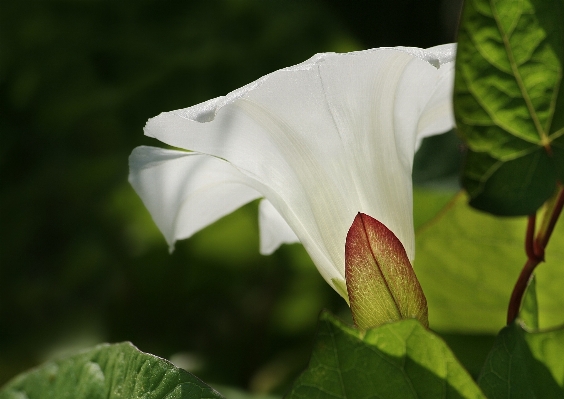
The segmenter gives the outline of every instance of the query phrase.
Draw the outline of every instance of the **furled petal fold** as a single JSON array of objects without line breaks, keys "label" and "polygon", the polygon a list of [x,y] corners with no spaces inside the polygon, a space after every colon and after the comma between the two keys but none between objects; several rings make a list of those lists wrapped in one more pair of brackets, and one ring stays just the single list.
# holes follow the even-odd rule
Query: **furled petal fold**
[{"label": "furled petal fold", "polygon": [[[341,293],[344,280],[344,250],[347,231],[358,211],[370,215],[385,224],[402,242],[410,259],[414,258],[414,237],[412,217],[412,193],[411,170],[415,149],[423,136],[448,131],[454,124],[450,102],[453,80],[454,45],[445,45],[425,50],[412,48],[384,48],[344,54],[318,54],[302,64],[277,71],[229,94],[186,109],[163,113],[149,120],[144,133],[173,146],[208,155],[231,165],[241,185],[252,188],[266,198],[303,244],[324,278]],[[263,250],[289,239],[281,233],[276,240],[266,240]],[[196,213],[214,205],[201,202],[191,208]],[[184,166],[175,173],[180,184],[182,173],[190,174],[189,168]],[[178,220],[175,229],[184,222]]]},{"label": "furled petal fold", "polygon": [[262,199],[259,205],[259,220],[260,242],[260,253],[266,255],[271,255],[281,244],[289,244],[299,242],[298,238],[294,232],[274,207],[267,199]]},{"label": "furled petal fold", "polygon": [[129,181],[141,198],[164,236],[172,252],[176,240],[189,237],[196,232],[262,195],[248,185],[248,178],[240,173],[228,162],[212,157],[195,153],[144,146],[134,148],[129,160],[130,170]]}]

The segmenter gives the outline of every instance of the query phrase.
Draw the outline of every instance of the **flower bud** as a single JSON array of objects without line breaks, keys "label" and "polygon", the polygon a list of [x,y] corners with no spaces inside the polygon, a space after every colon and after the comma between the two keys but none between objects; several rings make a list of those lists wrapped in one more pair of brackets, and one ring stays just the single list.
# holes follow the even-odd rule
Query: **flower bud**
[{"label": "flower bud", "polygon": [[392,231],[377,220],[363,213],[358,213],[353,222],[347,234],[345,249],[345,274],[348,294],[354,322],[359,329],[364,330],[386,323],[408,318],[417,318],[424,326],[428,327],[428,312],[426,299],[402,244]]}]

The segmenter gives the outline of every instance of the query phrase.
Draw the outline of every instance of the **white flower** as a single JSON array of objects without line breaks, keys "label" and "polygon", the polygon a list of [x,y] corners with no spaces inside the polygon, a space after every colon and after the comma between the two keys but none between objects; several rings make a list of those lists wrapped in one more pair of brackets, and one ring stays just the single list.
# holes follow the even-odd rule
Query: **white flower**
[{"label": "white flower", "polygon": [[261,253],[269,254],[283,243],[300,241],[327,282],[346,298],[344,263],[346,233],[358,212],[368,214],[388,227],[402,242],[410,260],[414,258],[414,240],[411,173],[414,154],[423,137],[450,130],[454,125],[451,101],[454,70],[455,44],[449,44],[427,49],[398,47],[375,49],[343,54],[318,54],[302,64],[277,71],[227,95],[185,109],[163,113],[147,122],[144,133],[172,146],[193,151],[188,152],[147,147],[137,147],[130,156],[130,181],[172,249],[176,240],[185,238],[250,201],[263,197],[260,208]]}]

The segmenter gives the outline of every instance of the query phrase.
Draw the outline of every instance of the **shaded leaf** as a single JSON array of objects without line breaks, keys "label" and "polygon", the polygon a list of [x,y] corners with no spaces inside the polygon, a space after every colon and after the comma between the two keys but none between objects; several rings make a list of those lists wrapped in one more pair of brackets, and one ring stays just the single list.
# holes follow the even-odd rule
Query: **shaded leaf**
[{"label": "shaded leaf", "polygon": [[157,399],[220,399],[224,397],[189,373],[176,367],[166,360],[142,352],[129,343],[112,344],[103,344],[73,356],[56,361],[48,362],[33,370],[16,377],[0,390],[0,399],[47,399],[51,398],[64,399],[127,399],[134,398]]},{"label": "shaded leaf", "polygon": [[564,179],[564,87],[562,83],[562,61],[564,57],[564,24],[564,0],[469,0],[465,3],[459,31],[455,81],[454,106],[458,131],[469,146],[463,176],[463,185],[469,193],[474,207],[499,215],[525,215],[535,212],[555,190],[556,181]]},{"label": "shaded leaf", "polygon": [[291,391],[286,397],[290,399],[335,398],[351,399],[366,398],[484,398],[482,393],[442,340],[426,329],[417,320],[403,320],[396,323],[386,324],[362,333],[342,323],[325,311],[321,316],[314,350],[308,369],[299,377]]},{"label": "shaded leaf", "polygon": [[478,383],[489,399],[503,398],[558,398],[564,396],[564,363],[561,356],[564,352],[564,329],[547,332],[541,332],[529,333],[515,322],[501,331],[492,351],[488,357]]},{"label": "shaded leaf", "polygon": [[526,318],[530,321],[535,312],[535,284],[533,279],[527,291],[519,318],[515,322],[501,330],[494,346],[487,359],[478,381],[481,388],[490,399],[501,398],[557,398],[564,397],[564,363],[561,358],[564,353],[564,327],[548,331],[530,332],[522,322]]},{"label": "shaded leaf", "polygon": [[[429,308],[429,323],[431,328],[446,332],[461,332],[477,334],[497,333],[505,324],[508,303],[513,287],[526,260],[524,240],[527,223],[527,217],[500,218],[472,209],[467,203],[467,197],[460,193],[436,218],[419,229],[416,235],[416,253],[414,268],[426,296]],[[536,282],[538,289],[539,323],[542,328],[563,323],[564,291],[562,287],[562,260],[564,256],[564,222],[558,222],[546,252],[546,262],[539,265],[536,270]]]}]

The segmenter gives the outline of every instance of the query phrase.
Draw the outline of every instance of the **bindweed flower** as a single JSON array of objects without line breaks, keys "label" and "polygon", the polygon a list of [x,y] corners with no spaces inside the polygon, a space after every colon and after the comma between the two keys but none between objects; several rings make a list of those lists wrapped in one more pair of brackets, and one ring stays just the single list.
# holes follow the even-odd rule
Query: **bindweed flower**
[{"label": "bindweed flower", "polygon": [[451,104],[455,44],[425,49],[399,47],[375,49],[343,54],[318,54],[301,64],[277,71],[227,95],[184,109],[163,113],[149,120],[144,129],[146,135],[190,152],[142,146],[135,149],[130,158],[130,181],[172,249],[176,240],[185,238],[250,201],[263,197],[259,207],[261,253],[270,254],[282,243],[301,242],[326,281],[347,300],[345,280],[345,242],[348,230],[358,212],[369,215],[387,226],[402,243],[410,260],[414,257],[414,242],[411,171],[415,151],[423,137],[449,130],[454,126]]}]

